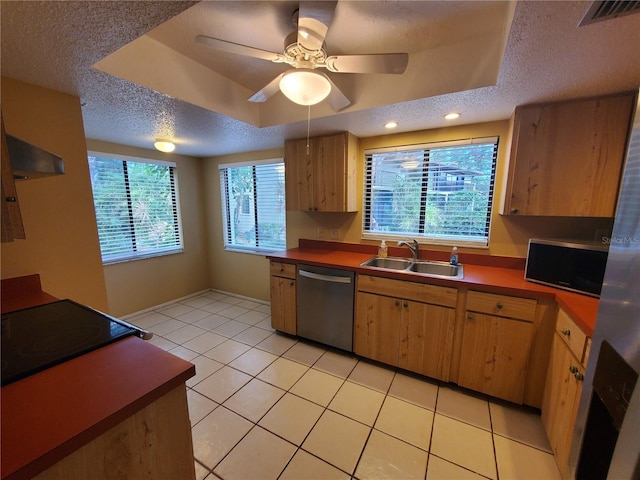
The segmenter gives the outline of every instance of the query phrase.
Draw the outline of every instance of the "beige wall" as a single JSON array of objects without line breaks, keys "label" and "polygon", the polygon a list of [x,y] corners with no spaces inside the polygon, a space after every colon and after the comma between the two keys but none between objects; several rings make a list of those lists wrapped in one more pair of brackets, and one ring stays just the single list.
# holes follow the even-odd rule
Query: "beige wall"
[{"label": "beige wall", "polygon": [[[518,217],[499,215],[501,201],[503,197],[505,176],[508,165],[510,142],[509,120],[479,124],[362,138],[360,144],[357,187],[358,213],[327,213],[287,211],[287,248],[296,247],[300,238],[318,239],[318,229],[322,228],[322,240],[335,240],[352,243],[378,243],[361,239],[364,149],[478,137],[500,136],[489,248],[483,249],[461,248],[461,252],[485,253],[491,255],[525,257],[529,238],[548,237],[594,238],[598,229],[610,231],[613,221],[608,219],[578,218]],[[220,190],[217,164],[269,158],[281,158],[285,152],[281,149],[268,151],[247,153],[206,159],[204,174],[207,184],[205,188],[212,283],[213,288],[249,296],[265,300],[269,300],[268,275],[268,263],[263,256],[223,251]],[[339,238],[331,238],[331,232],[339,230]],[[433,246],[429,249],[447,249],[448,247]]]},{"label": "beige wall", "polygon": [[[222,210],[220,182],[218,164],[240,162],[250,160],[273,159],[283,159],[284,149],[276,149],[257,152],[253,152],[209,158],[204,160],[204,170],[206,213],[206,224],[210,261],[209,265],[211,284],[212,288],[267,301],[270,297],[269,288],[269,264],[264,255],[241,253],[224,250],[224,243],[222,225]],[[287,211],[287,227],[289,222]]]},{"label": "beige wall", "polygon": [[1,275],[3,279],[38,273],[44,290],[58,298],[69,298],[104,311],[108,310],[107,296],[98,240],[88,167],[80,101],[77,97],[19,82],[2,77],[2,111],[7,133],[34,144],[62,157],[65,164],[65,175],[17,182],[17,193],[27,239],[1,244]]},{"label": "beige wall", "polygon": [[202,171],[202,160],[196,158],[125,146],[92,140],[87,140],[87,149],[94,151],[176,162],[184,252],[176,254],[105,265],[104,272],[110,309],[113,315],[123,315],[135,312],[210,288],[208,248],[206,238],[204,208],[204,187]]}]

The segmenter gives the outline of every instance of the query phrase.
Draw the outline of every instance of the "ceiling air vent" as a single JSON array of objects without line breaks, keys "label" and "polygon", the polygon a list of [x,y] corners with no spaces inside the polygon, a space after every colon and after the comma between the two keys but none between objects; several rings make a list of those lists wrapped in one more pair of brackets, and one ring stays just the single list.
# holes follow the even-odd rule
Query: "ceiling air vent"
[{"label": "ceiling air vent", "polygon": [[640,12],[640,1],[618,0],[605,0],[603,1],[594,1],[579,24],[579,26],[583,26],[602,21],[608,20],[622,16]]}]

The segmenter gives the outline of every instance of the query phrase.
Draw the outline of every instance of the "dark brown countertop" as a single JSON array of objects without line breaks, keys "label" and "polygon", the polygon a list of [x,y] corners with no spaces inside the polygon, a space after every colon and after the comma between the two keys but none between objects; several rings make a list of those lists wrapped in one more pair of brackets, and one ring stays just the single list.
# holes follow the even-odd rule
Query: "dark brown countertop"
[{"label": "dark brown countertop", "polygon": [[[464,265],[464,279],[433,278],[405,272],[397,272],[360,267],[361,263],[377,253],[376,246],[305,240],[301,240],[298,248],[272,253],[267,258],[279,261],[349,269],[361,274],[370,274],[392,278],[456,287],[466,287],[489,292],[515,295],[534,298],[554,299],[571,317],[587,336],[592,336],[595,325],[599,299],[534,283],[524,279],[524,259],[471,254],[459,254],[460,263]],[[448,259],[448,253],[422,250],[421,258],[442,261]],[[389,256],[406,256],[407,251],[390,247]]]}]

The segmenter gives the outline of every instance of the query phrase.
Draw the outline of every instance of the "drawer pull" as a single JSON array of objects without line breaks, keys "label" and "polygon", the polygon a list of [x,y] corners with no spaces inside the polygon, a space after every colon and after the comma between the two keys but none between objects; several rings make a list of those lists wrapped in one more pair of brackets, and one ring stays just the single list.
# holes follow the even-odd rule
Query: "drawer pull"
[{"label": "drawer pull", "polygon": [[503,308],[505,306],[501,303],[499,302],[497,303],[496,304],[496,308],[499,310]]},{"label": "drawer pull", "polygon": [[574,375],[575,379],[578,381],[582,381],[584,380],[584,376],[583,374],[579,372],[575,372]]},{"label": "drawer pull", "polygon": [[561,332],[562,334],[566,336],[570,336],[570,332],[571,333],[569,329],[565,328],[563,328]]}]

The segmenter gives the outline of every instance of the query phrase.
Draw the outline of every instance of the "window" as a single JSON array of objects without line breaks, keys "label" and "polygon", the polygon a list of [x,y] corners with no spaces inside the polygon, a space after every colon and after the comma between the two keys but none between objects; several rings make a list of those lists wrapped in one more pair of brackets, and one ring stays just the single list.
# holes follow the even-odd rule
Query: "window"
[{"label": "window", "polygon": [[286,218],[285,201],[284,162],[280,159],[245,163],[223,164],[219,165],[221,186],[224,240],[225,248],[250,252],[260,252],[286,249]]},{"label": "window", "polygon": [[103,264],[178,252],[182,251],[182,239],[179,219],[176,175],[174,163],[155,161],[90,152],[88,157],[101,252]]},{"label": "window", "polygon": [[408,237],[427,240],[432,243],[478,246],[488,246],[490,216],[493,197],[498,138],[477,139],[369,150],[365,154],[363,238],[394,238],[399,239]]}]

